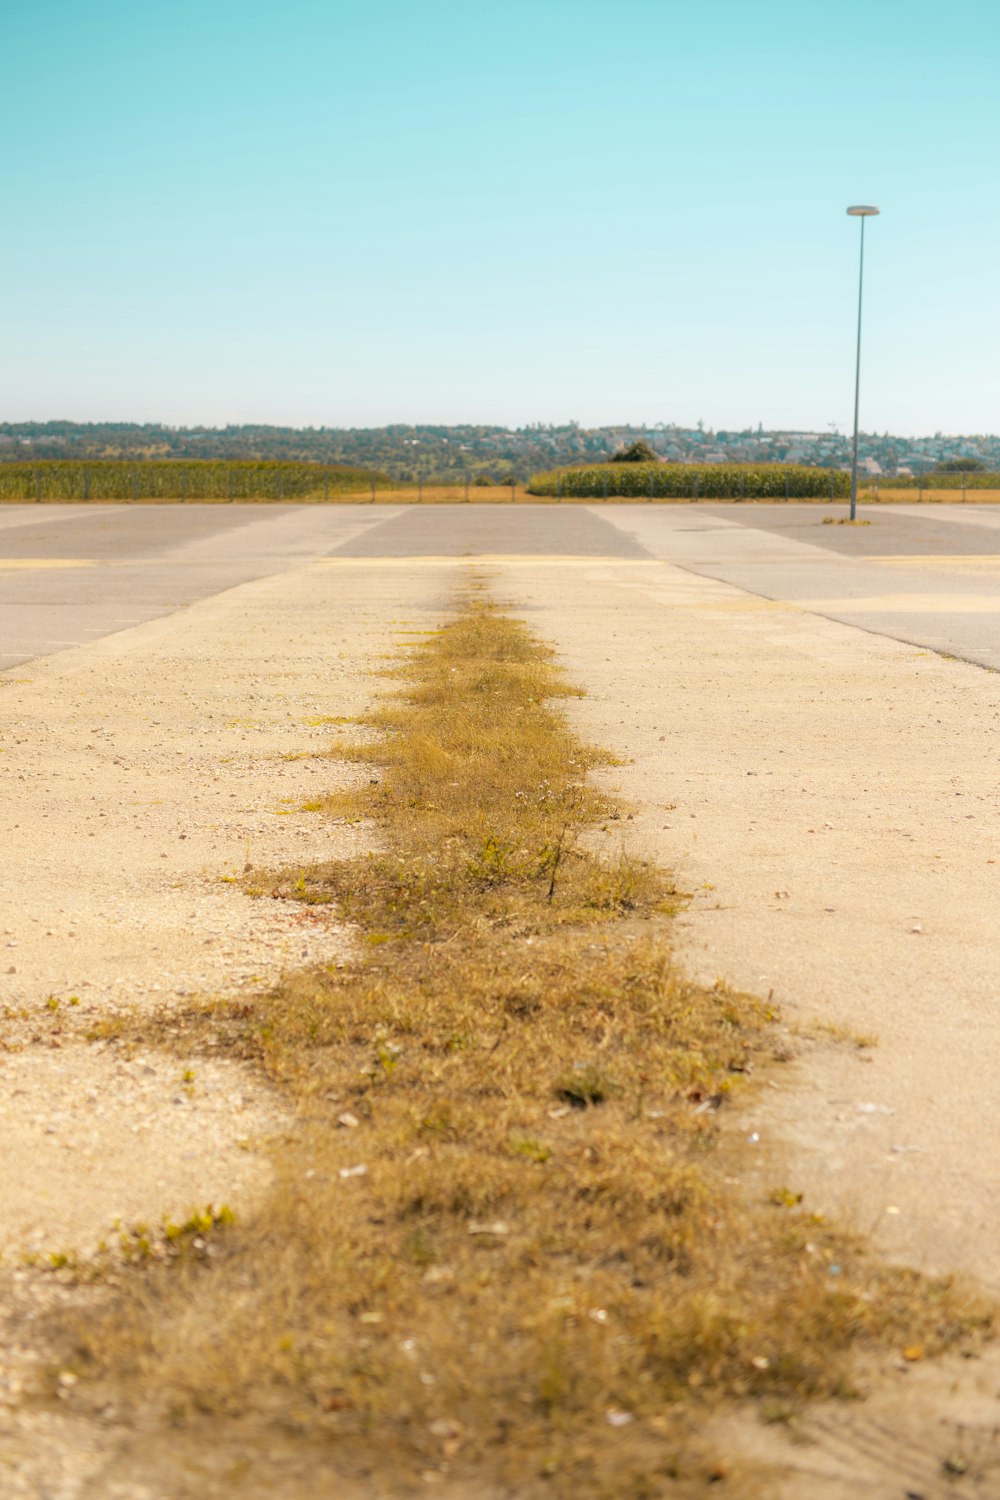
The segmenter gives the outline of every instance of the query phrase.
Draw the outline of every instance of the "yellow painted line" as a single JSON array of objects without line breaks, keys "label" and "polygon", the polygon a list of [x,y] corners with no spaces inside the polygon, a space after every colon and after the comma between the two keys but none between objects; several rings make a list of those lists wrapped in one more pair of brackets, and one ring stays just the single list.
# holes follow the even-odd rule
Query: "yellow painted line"
[{"label": "yellow painted line", "polygon": [[846,613],[907,613],[1000,614],[1000,595],[962,594],[895,594],[855,598],[798,600],[799,607],[807,611]]},{"label": "yellow painted line", "polygon": [[891,555],[872,557],[860,560],[881,563],[893,566],[918,568],[925,567],[953,567],[985,570],[990,571],[1000,568],[1000,554],[959,554],[957,555]]},{"label": "yellow painted line", "polygon": [[327,565],[364,567],[369,566],[383,567],[509,565],[582,567],[597,565],[609,565],[629,567],[663,567],[667,561],[654,558],[632,558],[597,555],[593,556],[530,554],[477,554],[465,556],[328,556],[315,559],[317,563]]},{"label": "yellow painted line", "polygon": [[0,558],[0,570],[31,569],[85,568],[95,566],[94,560],[76,559],[30,558]]},{"label": "yellow painted line", "polygon": [[668,605],[672,608],[680,608],[705,612],[718,612],[744,614],[749,613],[800,611],[804,606],[797,601],[787,601],[773,600],[754,596],[713,601],[709,600],[699,600]]},{"label": "yellow painted line", "polygon": [[[785,613],[796,613],[809,608],[796,600],[775,599],[739,591],[737,586],[718,582],[716,586],[727,591],[717,596],[701,594],[688,594],[673,586],[672,580],[673,597],[666,595],[656,584],[655,579],[649,587],[649,597],[655,601],[657,608],[671,611],[732,614]],[[705,579],[705,583],[716,583],[716,580]]]}]

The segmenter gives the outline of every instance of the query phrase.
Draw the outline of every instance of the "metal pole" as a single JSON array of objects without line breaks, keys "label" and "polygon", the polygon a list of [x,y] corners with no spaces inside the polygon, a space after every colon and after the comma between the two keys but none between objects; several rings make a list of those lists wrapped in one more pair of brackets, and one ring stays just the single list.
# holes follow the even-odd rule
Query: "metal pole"
[{"label": "metal pole", "polygon": [[850,520],[854,522],[856,515],[859,430],[859,406],[863,276],[865,215],[861,215],[858,304],[855,395],[850,507]]}]

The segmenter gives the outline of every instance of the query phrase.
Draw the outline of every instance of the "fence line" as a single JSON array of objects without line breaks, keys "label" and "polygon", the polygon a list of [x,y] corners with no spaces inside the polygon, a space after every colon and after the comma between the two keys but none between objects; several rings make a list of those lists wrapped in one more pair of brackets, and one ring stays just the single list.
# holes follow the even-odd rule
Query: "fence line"
[{"label": "fence line", "polygon": [[[827,502],[846,497],[850,478],[844,471],[756,467],[596,465],[588,469],[569,469],[536,476],[525,486],[514,480],[488,485],[461,472],[436,480],[421,475],[411,483],[392,481],[388,476],[334,466],[210,461],[95,461],[90,463],[56,460],[31,463],[0,463],[0,501],[245,501],[291,502],[346,499],[416,503],[508,499],[647,501],[807,500]],[[883,498],[897,502],[1000,500],[1000,475],[958,473],[897,479],[876,476],[861,484],[861,503],[874,503]]]}]

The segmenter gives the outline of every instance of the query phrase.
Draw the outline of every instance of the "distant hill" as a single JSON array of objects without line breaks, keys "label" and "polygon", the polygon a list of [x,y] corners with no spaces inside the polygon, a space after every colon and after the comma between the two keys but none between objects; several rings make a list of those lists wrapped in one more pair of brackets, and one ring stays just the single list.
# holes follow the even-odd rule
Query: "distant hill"
[{"label": "distant hill", "polygon": [[[375,428],[294,428],[251,424],[222,427],[171,427],[157,424],[48,422],[0,423],[0,462],[50,458],[77,459],[113,458],[142,459],[173,458],[335,463],[377,469],[400,481],[486,477],[501,482],[512,475],[523,482],[533,473],[562,465],[602,461],[629,443],[643,440],[665,460],[690,463],[779,462],[842,467],[850,462],[848,437],[834,432],[690,429],[662,423],[583,428],[574,423],[509,428],[497,425],[393,425]],[[884,434],[863,434],[860,447],[862,462],[874,473],[893,474],[903,467],[919,473],[944,462],[973,459],[991,470],[1000,469],[1000,436],[943,436],[909,438]]]}]

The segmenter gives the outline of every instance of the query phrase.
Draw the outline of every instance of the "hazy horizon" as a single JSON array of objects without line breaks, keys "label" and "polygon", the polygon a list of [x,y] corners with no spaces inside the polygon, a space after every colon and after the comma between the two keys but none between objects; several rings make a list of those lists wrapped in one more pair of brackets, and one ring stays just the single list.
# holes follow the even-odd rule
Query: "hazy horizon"
[{"label": "hazy horizon", "polygon": [[[539,428],[543,430],[576,427],[583,431],[623,430],[652,431],[657,429],[691,431],[698,430],[698,422],[688,424],[660,419],[648,422],[636,420],[581,422],[571,418],[551,421],[536,419],[514,424],[488,419],[453,422],[433,419],[417,422],[393,420],[375,423],[281,423],[263,420],[222,422],[166,422],[151,418],[114,416],[78,419],[67,416],[8,418],[0,410],[0,428],[66,424],[76,426],[134,426],[181,432],[192,431],[222,432],[228,428],[249,427],[298,432],[381,431],[393,428],[445,428],[457,430],[464,428],[489,428],[515,432]],[[887,432],[889,436],[914,441],[930,439],[1000,439],[1000,431],[948,431],[938,428],[915,432],[869,427],[859,426],[859,436],[875,437]],[[730,432],[749,433],[758,431],[758,422],[733,425],[703,421],[703,430],[707,433]],[[763,428],[764,433],[830,433],[830,425],[807,427],[786,423]],[[841,437],[850,435],[845,427],[837,427]]]}]

